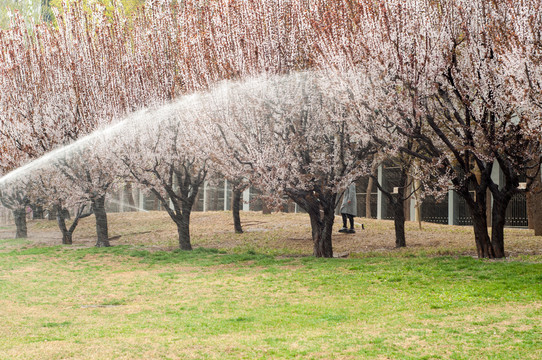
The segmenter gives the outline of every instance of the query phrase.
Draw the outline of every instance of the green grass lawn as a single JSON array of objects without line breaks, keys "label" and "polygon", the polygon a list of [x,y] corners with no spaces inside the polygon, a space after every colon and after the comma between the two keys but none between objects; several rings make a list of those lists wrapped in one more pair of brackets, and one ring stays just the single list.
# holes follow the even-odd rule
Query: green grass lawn
[{"label": "green grass lawn", "polygon": [[483,261],[467,257],[428,257],[407,253],[403,256],[379,254],[347,259],[317,259],[310,257],[285,257],[265,255],[252,251],[243,253],[200,248],[192,252],[168,251],[148,252],[145,248],[126,245],[102,249],[61,246],[29,247],[21,241],[19,248],[13,239],[0,242],[0,286],[0,359],[542,359],[542,263],[527,259],[511,261]]}]

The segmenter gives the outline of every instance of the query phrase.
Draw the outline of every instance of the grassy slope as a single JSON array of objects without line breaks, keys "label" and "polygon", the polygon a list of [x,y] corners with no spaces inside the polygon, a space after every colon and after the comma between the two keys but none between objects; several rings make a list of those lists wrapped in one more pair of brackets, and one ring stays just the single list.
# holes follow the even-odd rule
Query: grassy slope
[{"label": "grassy slope", "polygon": [[[288,217],[249,218],[256,224],[240,241],[225,228],[212,234],[208,223],[219,224],[222,214],[215,218],[196,219],[193,226],[200,231],[196,242],[207,247],[216,246],[224,240],[225,250],[198,248],[195,252],[155,251],[160,247],[167,247],[167,230],[154,218],[157,214],[147,214],[146,223],[139,213],[135,222],[125,227],[122,240],[126,244],[107,249],[96,249],[86,246],[83,226],[77,246],[67,247],[50,244],[44,239],[38,247],[34,241],[0,240],[0,359],[106,358],[125,359],[267,359],[271,358],[354,359],[364,358],[381,359],[542,359],[542,265],[536,245],[541,241],[523,232],[525,248],[515,248],[517,260],[481,261],[462,255],[427,257],[426,254],[450,253],[453,249],[447,239],[462,237],[460,229],[440,227],[429,233],[430,240],[410,237],[410,243],[420,244],[404,251],[379,250],[385,243],[387,227],[386,222],[371,222],[367,232],[358,232],[360,239],[344,238],[344,247],[351,252],[372,241],[367,234],[382,232],[382,240],[356,258],[342,259],[322,259],[275,256],[279,252],[302,254],[306,251],[303,229]],[[50,224],[36,222],[31,230],[48,231]],[[120,216],[111,223],[122,224]],[[273,230],[263,231],[270,222]],[[469,244],[460,251],[469,253]]]}]

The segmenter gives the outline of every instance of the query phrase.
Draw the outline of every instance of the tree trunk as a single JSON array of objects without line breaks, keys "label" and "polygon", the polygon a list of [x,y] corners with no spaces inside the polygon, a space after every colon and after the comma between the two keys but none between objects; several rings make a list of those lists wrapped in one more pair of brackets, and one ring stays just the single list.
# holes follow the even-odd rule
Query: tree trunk
[{"label": "tree trunk", "polygon": [[319,209],[313,209],[312,211],[308,211],[310,217],[312,233],[313,247],[313,255],[316,257],[322,257],[329,258],[333,257],[332,242],[332,229],[335,217],[333,209],[323,209],[323,215]]},{"label": "tree trunk", "polygon": [[529,228],[534,229],[535,236],[542,236],[542,189],[541,192],[535,193],[537,192],[531,192],[527,193],[527,204],[529,211],[529,215],[530,215],[528,219],[529,223]]},{"label": "tree trunk", "polygon": [[104,196],[96,197],[91,199],[93,214],[94,212],[96,222],[97,240],[96,247],[110,247],[108,232],[107,214],[105,208],[105,194]]},{"label": "tree trunk", "polygon": [[62,216],[65,220],[70,220],[71,218],[71,216],[69,210],[65,208],[64,208],[61,210]]},{"label": "tree trunk", "polygon": [[337,197],[337,193],[325,193],[318,191],[287,189],[286,194],[295,202],[309,214],[310,219],[313,244],[313,255],[316,257],[324,257],[329,258],[333,257],[332,240],[332,235],[333,225],[335,218],[335,208]]},{"label": "tree trunk", "polygon": [[71,245],[73,241],[72,240],[72,233],[68,231],[62,233],[62,244],[67,245]]},{"label": "tree trunk", "polygon": [[181,217],[176,222],[177,227],[178,231],[179,242],[179,246],[181,250],[192,250],[190,238],[190,221],[191,209],[185,204],[183,204],[183,209]]},{"label": "tree trunk", "polygon": [[485,206],[482,206],[484,209],[470,208],[472,216],[474,232],[478,258],[495,258],[495,253],[489,237],[488,232],[487,219]]},{"label": "tree trunk", "polygon": [[415,180],[414,183],[415,189],[414,193],[415,203],[415,210],[414,208],[415,214],[415,219],[418,223],[419,230],[422,230],[422,226],[421,211],[420,207],[421,203],[420,199],[421,185],[419,180]]},{"label": "tree trunk", "polygon": [[234,225],[234,229],[236,233],[243,233],[243,231],[240,218],[240,204],[242,196],[242,191],[240,190],[233,190],[232,193],[233,193],[232,204],[232,210]]},{"label": "tree trunk", "polygon": [[16,233],[15,238],[27,238],[27,233],[26,212],[24,208],[22,209],[12,210],[16,227]]},{"label": "tree trunk", "polygon": [[65,217],[63,216],[63,212],[62,210],[55,207],[56,217],[59,228],[62,234],[62,244],[69,245],[73,244],[72,243],[72,233],[67,229],[65,221]]},{"label": "tree trunk", "polygon": [[400,187],[399,193],[395,194],[387,192],[383,192],[387,199],[390,207],[392,208],[394,216],[395,242],[395,247],[397,248],[406,247],[405,224],[404,196],[404,189]]},{"label": "tree trunk", "polygon": [[396,248],[406,247],[405,226],[405,218],[404,205],[404,201],[402,201],[402,195],[399,195],[397,199],[393,202],[394,214],[395,235],[396,239],[395,240],[395,244]]},{"label": "tree trunk", "polygon": [[406,247],[405,226],[405,194],[409,182],[408,169],[401,166],[400,179],[397,195],[391,197],[390,199],[394,209],[394,219],[395,231],[396,241],[395,239],[396,248]]},{"label": "tree trunk", "polygon": [[487,200],[487,186],[483,185],[478,185],[474,196],[469,192],[467,184],[460,188],[456,188],[456,194],[460,196],[465,200],[470,212],[473,223],[473,227],[476,247],[477,249],[477,254],[479,259],[486,258],[495,258],[495,252],[488,233]]},{"label": "tree trunk", "polygon": [[541,181],[539,176],[535,176],[532,186],[530,190],[526,195],[527,204],[528,220],[529,229],[534,229],[535,236],[542,236],[542,186]]},{"label": "tree trunk", "polygon": [[510,198],[508,197],[501,198],[494,196],[493,202],[492,213],[492,224],[491,241],[494,250],[495,258],[505,258],[504,247],[504,231],[506,211]]},{"label": "tree trunk", "polygon": [[64,208],[61,209],[59,205],[55,206],[56,210],[57,218],[57,222],[62,234],[62,244],[68,245],[72,245],[72,240],[73,234],[80,220],[81,219],[89,216],[93,213],[84,213],[84,209],[86,208],[86,205],[80,205],[75,214],[71,225],[68,229],[66,225],[66,220],[69,219],[69,212]]}]

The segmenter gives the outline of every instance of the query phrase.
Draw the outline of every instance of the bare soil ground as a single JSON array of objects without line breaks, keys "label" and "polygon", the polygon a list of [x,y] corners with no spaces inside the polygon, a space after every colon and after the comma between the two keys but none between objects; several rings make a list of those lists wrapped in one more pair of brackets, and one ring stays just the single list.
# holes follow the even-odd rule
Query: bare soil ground
[{"label": "bare soil ground", "polygon": [[[231,251],[254,251],[289,256],[305,256],[313,254],[309,218],[304,214],[277,213],[266,215],[255,212],[242,212],[241,217],[245,234],[234,234],[231,212],[196,212],[192,214],[191,233],[193,247],[219,248]],[[423,223],[420,230],[417,223],[406,222],[407,248],[396,250],[394,246],[394,230],[392,221],[356,218],[356,234],[343,234],[338,232],[342,221],[337,216],[333,238],[333,245],[335,256],[365,256],[369,254],[384,252],[404,256],[410,254],[423,254],[428,256],[451,255],[476,256],[472,226],[453,226]],[[129,245],[152,250],[172,250],[178,248],[176,227],[165,212],[143,212],[113,213],[108,215],[110,237],[121,236],[117,239],[112,241],[112,245]],[[505,232],[505,248],[509,259],[526,255],[542,256],[542,237],[534,235],[532,230],[525,229],[507,228]],[[25,246],[49,246],[61,244],[61,237],[55,221],[33,220],[28,223],[28,238]],[[90,217],[82,220],[74,235],[74,248],[94,246],[95,240],[94,218]],[[13,225],[0,227],[0,238],[7,239],[14,237],[15,229]],[[9,244],[4,244],[3,250],[9,250]]]}]

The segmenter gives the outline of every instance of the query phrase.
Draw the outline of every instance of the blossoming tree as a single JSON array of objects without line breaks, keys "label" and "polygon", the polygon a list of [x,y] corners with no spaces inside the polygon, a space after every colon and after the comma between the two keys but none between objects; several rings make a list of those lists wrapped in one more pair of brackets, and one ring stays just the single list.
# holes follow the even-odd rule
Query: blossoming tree
[{"label": "blossoming tree", "polygon": [[251,168],[251,182],[279,201],[286,195],[304,209],[309,215],[311,223],[314,255],[318,257],[333,257],[332,240],[332,228],[335,216],[334,212],[340,195],[349,184],[369,169],[368,163],[373,151],[369,136],[356,125],[364,119],[357,118],[356,113],[341,104],[348,93],[321,74],[307,72],[286,76],[260,77],[238,84],[225,84],[211,94],[208,126],[204,131],[214,134],[221,134],[224,150],[221,156],[236,159],[240,164]]},{"label": "blossoming tree", "polygon": [[179,247],[183,250],[192,250],[190,239],[190,218],[194,202],[197,198],[198,190],[203,183],[208,171],[207,161],[208,155],[202,150],[197,138],[197,130],[192,125],[196,110],[201,110],[201,104],[185,98],[185,101],[167,106],[154,113],[141,114],[144,121],[149,115],[155,120],[151,122],[133,120],[123,132],[123,136],[116,138],[114,154],[122,163],[127,175],[127,179],[134,181],[142,188],[155,195],[176,225],[178,232]]},{"label": "blossoming tree", "polygon": [[[3,161],[9,161],[8,157],[23,154],[27,161],[37,158],[48,152],[66,145],[110,123],[114,118],[134,109],[138,101],[126,96],[127,85],[120,76],[135,71],[126,55],[127,45],[123,30],[127,25],[118,11],[112,23],[101,11],[87,13],[80,1],[67,7],[62,15],[57,15],[57,27],[42,24],[33,26],[31,33],[22,18],[16,17],[9,29],[0,32],[1,51],[0,56],[1,85],[0,105],[2,110],[0,117],[2,136],[12,144],[12,152],[3,154]],[[103,193],[111,184],[111,167],[100,164],[108,160],[106,156],[95,152],[97,148],[82,148],[78,150],[86,160],[77,162],[73,157],[61,159],[56,163],[68,180],[73,182],[73,189],[85,189],[89,191],[86,196],[93,201],[93,209],[97,219],[98,246],[108,246]]]},{"label": "blossoming tree", "polygon": [[[29,192],[29,196],[33,203],[37,203],[41,205],[56,217],[57,224],[62,234],[62,244],[70,246],[73,242],[73,235],[81,219],[91,216],[93,213],[89,206],[87,197],[74,189],[73,185],[66,178],[58,168],[54,166],[48,166],[32,172],[32,184]],[[70,215],[67,209],[75,209],[74,213]],[[68,217],[71,217],[71,224],[67,224]]]},{"label": "blossoming tree", "polygon": [[[427,176],[438,179],[437,187],[446,192],[450,187],[465,200],[473,219],[475,239],[479,257],[505,257],[503,231],[506,207],[513,195],[522,191],[519,186],[521,177],[527,177],[527,190],[531,184],[529,168],[539,166],[541,149],[540,78],[535,75],[540,73],[540,29],[542,24],[541,5],[538,1],[465,1],[393,0],[376,4],[371,1],[337,2],[337,12],[316,19],[315,26],[319,34],[320,65],[341,70],[347,67],[359,71],[362,88],[355,102],[362,108],[379,116],[401,133],[416,140],[423,152],[401,149],[424,162]],[[491,238],[488,233],[486,191],[492,194]],[[498,166],[505,181],[500,185],[491,175]]]}]

